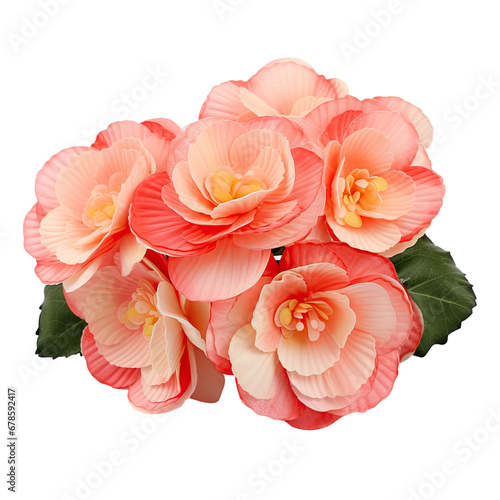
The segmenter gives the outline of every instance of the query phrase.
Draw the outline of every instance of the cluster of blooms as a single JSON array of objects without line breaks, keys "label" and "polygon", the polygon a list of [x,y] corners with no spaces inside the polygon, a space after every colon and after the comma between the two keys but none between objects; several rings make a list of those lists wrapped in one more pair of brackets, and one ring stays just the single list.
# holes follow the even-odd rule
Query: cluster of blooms
[{"label": "cluster of blooms", "polygon": [[319,75],[307,64],[297,59],[281,59],[268,64],[247,81],[228,81],[211,90],[196,121],[182,129],[168,119],[115,122],[98,135],[93,146],[67,148],[48,160],[35,180],[37,202],[24,221],[25,248],[37,260],[36,273],[44,284],[63,283],[68,306],[87,322],[80,345],[90,373],[100,382],[127,390],[130,403],[143,412],[160,413],[179,407],[188,397],[211,403],[218,400],[224,384],[224,375],[234,375],[241,400],[256,412],[306,430],[325,427],[348,413],[371,409],[391,392],[401,360],[412,355],[419,343],[423,327],[422,315],[400,282],[389,258],[415,243],[439,211],[444,193],[442,178],[433,171],[426,150],[432,139],[431,123],[419,108],[395,96],[360,100],[350,95],[344,82]]}]

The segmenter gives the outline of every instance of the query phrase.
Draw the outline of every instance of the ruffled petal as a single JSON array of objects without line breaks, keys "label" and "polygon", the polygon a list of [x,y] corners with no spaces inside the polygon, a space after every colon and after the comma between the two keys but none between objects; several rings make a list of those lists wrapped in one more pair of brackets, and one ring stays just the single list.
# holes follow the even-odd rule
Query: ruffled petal
[{"label": "ruffled petal", "polygon": [[170,257],[169,262],[170,277],[175,287],[190,300],[210,301],[226,299],[235,296],[254,285],[261,276],[268,263],[270,251],[257,251],[244,249],[233,244],[232,238],[228,237],[217,241],[216,248],[208,253],[194,257]]}]

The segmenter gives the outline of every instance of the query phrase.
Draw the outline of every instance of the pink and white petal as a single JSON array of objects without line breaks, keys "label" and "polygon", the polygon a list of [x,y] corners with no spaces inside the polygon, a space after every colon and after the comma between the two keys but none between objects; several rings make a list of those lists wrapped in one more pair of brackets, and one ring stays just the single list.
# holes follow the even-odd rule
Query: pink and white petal
[{"label": "pink and white petal", "polygon": [[257,348],[265,352],[274,352],[278,347],[282,337],[281,328],[276,325],[275,320],[275,314],[279,307],[286,301],[294,298],[303,296],[307,294],[307,284],[303,277],[297,272],[285,272],[279,274],[268,284],[262,288],[251,319],[251,324],[256,333],[256,338],[255,343]]},{"label": "pink and white petal", "polygon": [[410,297],[410,301],[412,305],[412,318],[413,324],[409,334],[406,342],[399,348],[398,352],[400,356],[400,362],[404,361],[408,359],[413,355],[417,348],[420,343],[422,336],[424,324],[423,316],[420,310],[413,300]]},{"label": "pink and white petal", "polygon": [[138,380],[129,388],[128,395],[129,400],[133,407],[140,411],[147,413],[163,413],[171,411],[180,407],[190,397],[194,390],[197,382],[197,376],[194,353],[188,348],[181,362],[181,370],[179,376],[180,386],[180,391],[177,396],[164,401],[157,402],[153,402],[148,399],[145,394],[141,379]]},{"label": "pink and white petal", "polygon": [[432,143],[433,135],[433,128],[429,119],[420,108],[398,97],[391,96],[389,97],[375,97],[376,100],[386,105],[390,110],[402,112],[414,126],[419,136],[420,141],[424,148],[429,148]]},{"label": "pink and white petal", "polygon": [[325,217],[323,216],[318,218],[318,220],[316,224],[306,238],[300,242],[306,243],[307,242],[317,244],[328,243],[333,241],[332,237],[328,231]]},{"label": "pink and white petal", "polygon": [[411,164],[411,166],[419,166],[431,169],[432,165],[429,157],[425,149],[422,145],[423,144],[419,144],[419,147],[415,157]]},{"label": "pink and white petal", "polygon": [[392,390],[395,380],[398,374],[399,360],[399,355],[396,350],[392,352],[378,357],[378,367],[371,391],[367,395],[363,395],[355,401],[344,407],[331,412],[337,415],[343,416],[353,412],[364,412],[374,407],[389,395]]},{"label": "pink and white petal", "polygon": [[[206,337],[206,333],[210,319],[210,314],[211,304],[207,302],[190,301],[180,294],[179,298],[179,302],[187,320],[197,331],[196,338],[200,335],[202,340],[200,341],[204,341]],[[200,350],[204,351],[204,347]]]},{"label": "pink and white petal", "polygon": [[257,230],[264,227],[269,226],[284,218],[291,214],[290,219],[291,220],[298,215],[298,211],[296,214],[297,201],[294,200],[286,202],[280,201],[282,202],[270,203],[266,198],[266,202],[259,206],[254,218],[250,225],[251,228]]},{"label": "pink and white petal", "polygon": [[[151,153],[140,139],[133,137],[129,137],[120,140],[112,145],[111,150],[130,150],[130,154],[139,153],[140,162],[145,161],[148,167],[147,171],[148,175],[155,173],[156,169],[155,161]],[[115,166],[116,170],[110,174],[110,172],[107,165],[102,165],[96,177],[97,184],[101,183],[107,183],[112,174],[115,173],[130,172],[136,165],[132,161],[132,168],[129,167],[123,168],[126,163],[118,162]],[[103,154],[103,158],[108,158],[108,155],[113,151],[107,151]],[[119,187],[120,182],[119,180],[118,185]]]},{"label": "pink and white petal", "polygon": [[225,377],[217,371],[213,364],[205,355],[202,351],[194,347],[193,348],[196,361],[196,367],[198,375],[196,387],[194,391],[191,395],[191,398],[195,400],[207,403],[214,403],[219,400],[225,384]]},{"label": "pink and white petal", "polygon": [[[404,313],[405,311],[409,321],[410,315],[410,311],[409,304],[404,303],[404,292],[401,290],[395,290],[390,295],[388,290],[377,283],[362,282],[351,285],[339,291],[349,299],[349,305],[355,313],[356,319],[355,330],[368,337],[372,337],[376,341],[377,348],[384,347],[388,348],[389,341],[399,333],[396,343],[391,349],[397,348],[401,345],[401,341],[407,337],[408,328],[397,329],[397,326],[409,326],[409,322],[405,325],[402,324],[398,325],[395,308]],[[406,311],[403,310],[405,304],[406,306]],[[387,282],[388,287],[391,285]]]},{"label": "pink and white petal", "polygon": [[55,254],[49,251],[46,247],[41,244],[41,239],[39,229],[40,225],[37,214],[37,206],[35,205],[26,216],[23,227],[24,241],[24,246],[27,252],[37,260],[35,271],[40,280],[44,283],[49,284],[54,284],[62,282],[69,277],[81,267],[81,265],[69,265],[62,263],[56,258]]},{"label": "pink and white petal", "polygon": [[37,210],[40,218],[44,216],[50,211],[57,207],[60,203],[56,195],[55,186],[60,170],[67,168],[68,164],[70,158],[92,150],[91,148],[85,147],[72,147],[63,150],[50,158],[38,173],[36,177],[35,190],[36,196],[39,203]]},{"label": "pink and white petal", "polygon": [[[144,279],[154,284],[158,283],[158,277],[151,271],[146,271],[144,266],[136,268],[132,274],[123,278],[117,266],[109,266],[102,269],[89,284],[85,304],[86,319],[97,341],[104,344],[117,344],[128,338],[132,334],[142,333],[142,329],[132,331],[120,321],[120,309],[123,304],[128,305],[141,279]],[[80,295],[80,291],[75,292]]]},{"label": "pink and white petal", "polygon": [[280,262],[280,266],[286,263],[287,267],[299,264],[304,265],[315,262],[331,262],[344,268],[351,281],[375,275],[385,275],[392,278],[397,281],[398,277],[392,262],[388,259],[379,255],[361,250],[355,249],[345,243],[337,242],[333,242],[322,246],[314,245],[298,245],[286,249]]},{"label": "pink and white petal", "polygon": [[413,326],[413,310],[411,298],[406,290],[397,279],[387,276],[374,276],[370,279],[372,283],[381,287],[388,293],[393,311],[395,315],[395,328],[390,338],[383,339],[379,337],[375,337],[378,342],[377,351],[380,354],[384,354],[390,351],[398,349],[407,341]]},{"label": "pink and white petal", "polygon": [[148,119],[140,124],[146,126],[151,133],[157,136],[162,138],[167,141],[173,140],[181,130],[181,129],[176,123],[169,119],[163,118]]},{"label": "pink and white petal", "polygon": [[332,400],[339,396],[350,396],[356,394],[371,376],[375,368],[377,353],[375,342],[373,338],[355,329],[349,336],[338,360],[331,368],[318,375],[304,376],[294,372],[288,373],[292,389],[297,389],[296,393],[299,399],[307,406],[317,411],[329,411],[336,408]]},{"label": "pink and white petal", "polygon": [[[319,262],[293,268],[293,272],[300,274],[306,282],[309,297],[313,298],[313,294],[318,295],[322,292],[330,291],[344,287],[349,281],[346,271],[341,267],[335,264],[327,262]],[[338,298],[335,294],[332,299]],[[339,298],[342,302],[344,300]]]},{"label": "pink and white petal", "polygon": [[254,115],[259,116],[277,116],[281,114],[254,93],[242,86],[239,89],[239,96],[241,101],[247,110],[251,111]]},{"label": "pink and white petal", "polygon": [[331,100],[331,97],[319,97],[308,95],[310,96],[305,96],[297,100],[293,106],[290,112],[290,116],[295,117],[302,118],[312,111],[314,109],[320,105]]},{"label": "pink and white petal", "polygon": [[327,412],[317,412],[305,406],[302,414],[299,418],[291,420],[287,420],[286,422],[293,427],[300,429],[307,430],[312,430],[321,429],[326,427],[337,421],[341,417]]},{"label": "pink and white petal", "polygon": [[372,176],[381,175],[391,168],[393,160],[393,154],[391,151],[391,140],[381,131],[370,128],[366,128],[357,131],[346,137],[340,149],[339,157],[345,159],[342,169],[342,176],[345,177],[355,169],[367,169]]},{"label": "pink and white petal", "polygon": [[279,362],[276,353],[267,353],[262,351],[255,346],[255,330],[248,324],[237,331],[231,340],[228,353],[233,372],[239,385],[252,396],[258,399],[270,399],[275,395],[276,389],[274,383],[275,373]]},{"label": "pink and white petal", "polygon": [[[236,245],[249,249],[260,250],[271,249],[276,248],[294,243],[304,238],[309,234],[317,219],[317,215],[324,203],[324,193],[322,192],[315,202],[301,213],[297,204],[289,216],[283,217],[281,221],[271,223],[270,227],[265,230],[265,226],[258,228],[255,233],[250,232],[246,233],[234,234],[233,239]],[[284,219],[285,223],[281,223]]]},{"label": "pink and white petal", "polygon": [[120,238],[119,260],[119,264],[122,275],[125,276],[129,275],[132,270],[137,263],[141,262],[146,252],[147,248],[138,241],[137,240],[136,236],[131,233],[128,233]]},{"label": "pink and white petal", "polygon": [[[174,335],[174,329],[177,335],[184,337],[184,333],[194,345],[205,352],[205,344],[200,332],[190,322],[184,313],[180,305],[178,295],[172,284],[166,281],[159,282],[156,296],[157,302],[157,307],[159,312],[168,319],[172,319],[181,329],[177,332],[177,326],[173,325],[169,320],[166,324],[167,328],[166,338],[168,343],[171,334]],[[180,336],[175,342],[177,344],[180,340]],[[169,267],[171,270],[171,265],[169,262]],[[172,332],[168,331],[172,328]]]},{"label": "pink and white petal", "polygon": [[102,158],[102,152],[91,150],[78,155],[69,156],[67,167],[60,170],[55,185],[55,193],[60,205],[65,207],[68,212],[75,218],[81,220],[82,216],[91,193],[98,183],[96,180],[96,175],[100,167],[100,162]]},{"label": "pink and white petal", "polygon": [[[209,215],[213,210],[215,206],[214,202],[204,196],[200,191],[192,177],[188,161],[182,161],[177,164],[174,169],[172,175],[172,179],[173,187],[178,198],[181,203],[193,211]],[[165,197],[172,198],[167,194],[170,194],[162,189],[165,201],[169,201]]]},{"label": "pink and white petal", "polygon": [[166,381],[159,381],[158,376],[153,370],[151,366],[147,366],[141,369],[141,381],[145,397],[153,403],[160,403],[168,400],[177,399],[181,393],[181,387],[179,382],[175,373]]},{"label": "pink and white petal", "polygon": [[419,141],[418,135],[414,127],[409,120],[405,117],[403,113],[386,111],[375,111],[375,112],[364,114],[354,119],[344,132],[341,142],[356,131],[366,128],[373,128],[385,134],[391,141],[391,151],[394,156],[392,165],[392,169],[399,170],[410,165],[415,157],[418,149]]},{"label": "pink and white petal", "polygon": [[[265,250],[261,251],[248,250],[235,245],[230,236],[217,241],[215,249],[205,254],[194,257],[170,257],[169,262],[170,277],[174,287],[190,300],[210,301],[226,299],[235,296],[254,285],[262,275],[268,263],[270,252]],[[241,265],[244,261],[245,265]]]},{"label": "pink and white petal", "polygon": [[188,153],[188,159],[191,176],[198,187],[199,191],[207,198],[209,197],[205,184],[206,179],[216,170],[221,167],[231,165],[230,153],[231,147],[235,139],[246,132],[245,128],[240,124],[224,120],[213,124],[208,128],[200,132],[194,143],[190,145]]},{"label": "pink and white petal", "polygon": [[[236,138],[233,143],[230,151],[231,165],[235,172],[244,175],[250,169],[254,167],[258,167],[262,169],[264,176],[262,179],[266,184],[268,189],[276,189],[279,183],[281,187],[286,187],[283,198],[289,193],[292,188],[295,176],[294,173],[294,165],[288,141],[280,134],[273,131],[265,130],[251,130],[246,133]],[[283,185],[283,179],[286,174],[286,177]]]},{"label": "pink and white petal", "polygon": [[289,115],[296,101],[303,97],[311,95],[319,97],[329,97],[333,98],[338,97],[335,92],[330,81],[323,76],[316,73],[313,69],[293,61],[281,61],[269,66],[265,67],[260,70],[248,81],[247,88],[252,92],[259,96],[262,100],[275,109],[280,115]]},{"label": "pink and white petal", "polygon": [[143,335],[142,330],[132,331],[129,336],[122,340],[117,344],[109,345],[104,344],[96,340],[97,349],[101,355],[105,357],[108,362],[117,366],[129,368],[141,368],[146,367],[150,359],[150,353],[149,346],[150,340]]},{"label": "pink and white petal", "polygon": [[302,126],[302,121],[299,123],[283,116],[276,117],[270,116],[259,117],[245,123],[245,128],[248,130],[252,130],[271,131],[284,137],[288,142],[290,148],[303,148],[313,150],[314,146],[306,137],[305,131]]},{"label": "pink and white petal", "polygon": [[346,83],[342,80],[338,78],[332,78],[329,80],[334,90],[335,94],[335,98],[338,99],[345,97],[348,95],[348,87]]},{"label": "pink and white petal", "polygon": [[[296,387],[292,386],[293,391],[302,403],[316,411],[327,411],[333,414],[339,414],[343,409],[362,397],[366,396],[372,389],[377,375],[378,367],[378,355],[375,359],[373,371],[371,375],[365,383],[360,387],[358,391],[353,394],[343,396],[339,395],[332,397],[312,398],[301,393]],[[322,410],[319,408],[330,408],[330,410]]]},{"label": "pink and white petal", "polygon": [[228,351],[230,342],[234,334],[242,327],[252,321],[252,316],[263,286],[269,283],[277,272],[277,265],[273,256],[270,256],[269,264],[264,274],[255,285],[236,297],[221,301],[216,301],[212,303],[210,311],[210,323],[207,331],[206,344],[208,357],[212,360],[219,371],[226,374],[232,374]]},{"label": "pink and white petal", "polygon": [[411,211],[416,199],[416,185],[410,176],[401,171],[396,171],[392,170],[382,175],[388,184],[388,188],[379,194],[382,200],[381,206],[375,207],[365,202],[362,196],[355,211],[362,217],[367,217],[379,219],[392,220],[397,219],[406,215]]},{"label": "pink and white petal", "polygon": [[170,142],[181,129],[172,121],[165,119],[158,119],[159,123],[154,120],[143,122],[143,125],[147,126],[149,130],[153,132],[149,137],[143,140],[143,144],[153,157],[156,165],[156,172],[161,172],[166,171],[167,165],[167,161],[170,150]]},{"label": "pink and white petal", "polygon": [[205,118],[190,124],[183,128],[171,142],[169,154],[167,160],[167,167],[166,171],[171,178],[173,170],[180,161],[188,161],[188,153],[191,146],[197,139],[201,132],[210,128],[215,124],[222,122],[221,118]]},{"label": "pink and white petal", "polygon": [[379,254],[383,256],[389,258],[402,252],[408,248],[414,245],[425,233],[428,228],[429,227],[425,227],[414,236],[411,240],[407,241],[403,241],[390,248],[390,249]]},{"label": "pink and white petal", "polygon": [[288,196],[283,201],[293,200],[297,200],[302,210],[306,210],[318,198],[318,194],[324,189],[323,182],[323,173],[324,169],[323,160],[316,154],[304,148],[293,148],[291,152],[295,163],[295,182],[292,190]]},{"label": "pink and white petal", "polygon": [[111,147],[114,143],[126,138],[136,138],[142,140],[148,138],[151,134],[147,127],[134,121],[125,120],[116,122],[110,124],[106,130],[102,131],[98,134],[92,147],[99,150]]},{"label": "pink and white petal", "polygon": [[304,411],[304,406],[300,403],[290,387],[286,371],[279,365],[276,367],[275,376],[273,382],[273,387],[275,387],[274,396],[270,399],[261,399],[255,398],[245,391],[241,386],[237,385],[239,395],[245,405],[252,409],[255,413],[278,420],[293,420],[299,418]]},{"label": "pink and white petal", "polygon": [[[196,208],[196,202],[193,197],[189,201],[185,199],[193,208],[191,208],[179,199],[179,195],[176,191],[173,183],[168,183],[163,186],[161,190],[161,198],[165,204],[193,227],[194,226],[201,226],[201,231],[205,230],[218,232],[220,228],[212,226],[228,226],[238,221],[238,215],[232,215],[225,217],[220,213],[218,218],[214,218],[214,209],[218,207],[209,201],[203,209],[200,197],[197,201],[198,205]],[[210,211],[210,214],[204,213],[204,211]]]},{"label": "pink and white petal", "polygon": [[151,357],[149,362],[153,370],[159,374],[166,382],[178,369],[186,346],[186,339],[180,324],[176,321],[170,318],[164,317],[160,317],[154,326],[152,335],[150,341],[150,347]]},{"label": "pink and white petal", "polygon": [[165,184],[170,182],[167,172],[150,176],[138,186],[135,192],[129,218],[132,231],[144,245],[159,252],[171,255],[195,255],[214,247],[214,243],[205,246],[195,245],[188,242],[182,237],[182,233],[191,225],[187,222],[174,211],[165,204],[162,198],[162,189]]},{"label": "pink and white petal", "polygon": [[[41,239],[41,244],[47,248],[52,253],[56,254],[57,258],[61,261],[60,253],[63,247],[68,250],[62,252],[65,257],[69,259],[68,261],[62,260],[64,262],[68,264],[76,264],[84,262],[94,249],[93,247],[85,252],[70,246],[66,236],[66,228],[73,222],[73,226],[78,223],[69,212],[63,206],[58,206],[47,214],[41,221],[39,230]],[[92,233],[92,229],[78,226],[81,230],[80,237],[82,238]]]},{"label": "pink and white petal", "polygon": [[360,228],[355,228],[348,225],[341,225],[327,215],[327,220],[333,233],[340,241],[348,243],[352,247],[375,253],[384,252],[401,241],[401,233],[395,222],[381,219],[373,219],[366,217],[362,218],[363,224]]},{"label": "pink and white petal", "polygon": [[86,284],[95,274],[99,268],[103,267],[109,263],[112,252],[111,250],[109,254],[104,253],[97,256],[84,265],[75,266],[75,269],[68,278],[64,279],[63,284],[66,291],[70,292],[75,290]]},{"label": "pink and white petal", "polygon": [[[228,339],[225,338],[226,344],[226,350],[225,357],[221,355],[217,349],[216,342],[220,336],[217,330],[217,336],[215,335],[215,331],[210,323],[207,329],[206,339],[206,347],[207,355],[218,371],[223,374],[232,375],[231,365],[228,356],[227,352],[232,335]],[[229,302],[227,301],[219,301],[222,302]]]},{"label": "pink and white petal", "polygon": [[[329,368],[333,366],[338,359],[355,322],[354,312],[348,313],[348,304],[344,310],[337,306],[335,312],[327,323],[331,323],[320,335],[318,339],[314,341],[310,341],[306,331],[300,332],[295,331],[291,338],[282,337],[277,350],[279,360],[283,367],[288,371],[295,371],[302,375],[308,376],[321,374]],[[341,317],[333,319],[334,314],[338,314]],[[333,327],[338,327],[338,330],[334,330]],[[348,300],[344,297],[346,304]],[[328,304],[332,304],[331,300]]]},{"label": "pink and white petal", "polygon": [[140,369],[134,368],[123,368],[111,364],[99,353],[93,336],[88,327],[86,327],[81,338],[81,349],[88,368],[92,376],[97,380],[102,383],[118,389],[127,388],[140,378],[141,373]]},{"label": "pink and white petal", "polygon": [[237,198],[220,204],[213,209],[211,216],[216,219],[222,218],[227,219],[233,216],[244,215],[255,210],[264,203],[266,199],[273,191],[267,189],[249,193],[241,198]]},{"label": "pink and white petal", "polygon": [[241,100],[240,93],[240,87],[245,83],[240,81],[229,81],[220,85],[213,87],[202,107],[199,115],[199,119],[211,117],[217,117],[225,119],[238,121],[239,116],[248,110]]},{"label": "pink and white petal", "polygon": [[[346,269],[343,260],[337,255],[338,243],[324,244],[300,243],[287,247],[284,251],[280,263],[280,270],[286,270],[318,263],[330,263],[340,267]],[[346,277],[342,283],[348,284],[349,280]]]},{"label": "pink and white petal", "polygon": [[445,187],[442,178],[433,171],[424,167],[409,167],[403,171],[411,177],[416,186],[415,199],[412,209],[406,215],[395,220],[394,222],[399,228],[402,235],[402,242],[410,240],[423,229],[428,227],[441,208],[445,191]]},{"label": "pink and white petal", "polygon": [[341,172],[340,171],[346,161],[340,158],[341,145],[338,141],[334,140],[328,143],[324,152],[324,164],[325,168],[324,177],[324,182],[327,189],[328,197],[336,196],[336,193],[331,192],[332,183],[338,178]]},{"label": "pink and white petal", "polygon": [[362,101],[352,96],[348,95],[344,97],[332,100],[322,104],[310,112],[305,119],[304,127],[307,132],[307,136],[314,142],[326,146],[328,142],[335,140],[339,141],[343,138],[344,131],[353,120],[364,113],[383,110],[388,110],[385,105],[373,99],[367,99]]}]

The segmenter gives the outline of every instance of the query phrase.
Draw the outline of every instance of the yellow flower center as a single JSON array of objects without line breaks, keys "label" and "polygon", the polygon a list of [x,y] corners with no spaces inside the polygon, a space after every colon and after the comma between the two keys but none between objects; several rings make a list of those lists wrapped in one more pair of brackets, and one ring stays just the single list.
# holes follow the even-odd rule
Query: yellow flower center
[{"label": "yellow flower center", "polygon": [[362,217],[357,212],[358,205],[376,207],[381,205],[382,199],[379,193],[388,189],[388,183],[383,177],[371,176],[367,169],[355,169],[344,178],[339,178],[339,191],[341,199],[341,205],[340,218],[349,226],[357,228],[362,226]]},{"label": "yellow flower center", "polygon": [[137,289],[132,295],[130,302],[128,304],[126,312],[121,316],[120,321],[131,329],[136,329],[142,326],[143,333],[148,339],[152,335],[154,326],[158,320],[160,316],[156,306],[156,291],[152,284],[143,279],[139,281]]},{"label": "yellow flower center", "polygon": [[[220,167],[208,177],[206,182],[207,188],[214,202],[218,204],[227,202],[236,199],[241,198],[253,192],[267,189],[266,185],[259,177],[259,173],[251,169],[243,175],[239,173],[235,173],[231,167]],[[256,168],[255,170],[261,170]]]},{"label": "yellow flower center", "polygon": [[107,186],[101,185],[97,185],[93,190],[85,208],[83,216],[83,222],[92,229],[105,229],[110,225],[116,210],[117,199],[118,193],[114,191],[109,192]]},{"label": "yellow flower center", "polygon": [[327,321],[334,310],[324,301],[320,300],[309,300],[305,299],[301,301],[297,299],[292,299],[284,302],[277,310],[275,316],[275,324],[280,327],[283,337],[287,339],[291,338],[295,332],[305,332],[308,336],[309,340],[314,341],[318,339],[321,332],[325,329],[326,325],[325,321]]}]

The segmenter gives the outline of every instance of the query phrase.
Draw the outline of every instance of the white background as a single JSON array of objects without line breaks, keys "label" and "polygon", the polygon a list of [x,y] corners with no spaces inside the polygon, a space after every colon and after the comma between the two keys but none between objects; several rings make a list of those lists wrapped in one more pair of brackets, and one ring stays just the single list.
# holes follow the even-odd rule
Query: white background
[{"label": "white background", "polygon": [[[0,224],[2,392],[8,384],[18,389],[18,499],[133,498],[232,500],[255,499],[373,499],[378,500],[499,498],[500,426],[491,415],[500,413],[499,309],[498,232],[500,78],[498,13],[494,1],[370,0],[359,1],[221,0],[218,12],[212,0],[184,1],[56,0],[49,18],[40,7],[43,0],[25,0],[1,4],[1,139]],[[219,403],[212,406],[190,401],[160,422],[131,409],[124,393],[100,384],[89,375],[82,357],[42,361],[34,356],[38,310],[44,291],[33,271],[34,261],[22,248],[22,220],[34,202],[34,178],[43,163],[62,148],[89,142],[107,123],[121,119],[171,118],[182,126],[196,119],[203,100],[213,85],[232,79],[247,79],[264,64],[278,57],[299,57],[308,61],[320,73],[345,80],[354,96],[398,95],[422,107],[441,132],[431,154],[435,170],[444,177],[447,188],[444,207],[427,234],[439,245],[450,251],[475,287],[479,303],[473,315],[445,346],[435,346],[425,359],[413,358],[403,364],[392,395],[369,413],[349,415],[325,430],[306,432],[256,415],[239,401],[231,378]],[[157,86],[146,80],[149,90],[140,89],[147,74],[157,70]],[[7,448],[3,444],[1,462],[6,464]],[[8,488],[3,472],[1,490]],[[101,463],[113,459],[112,469]]]}]

